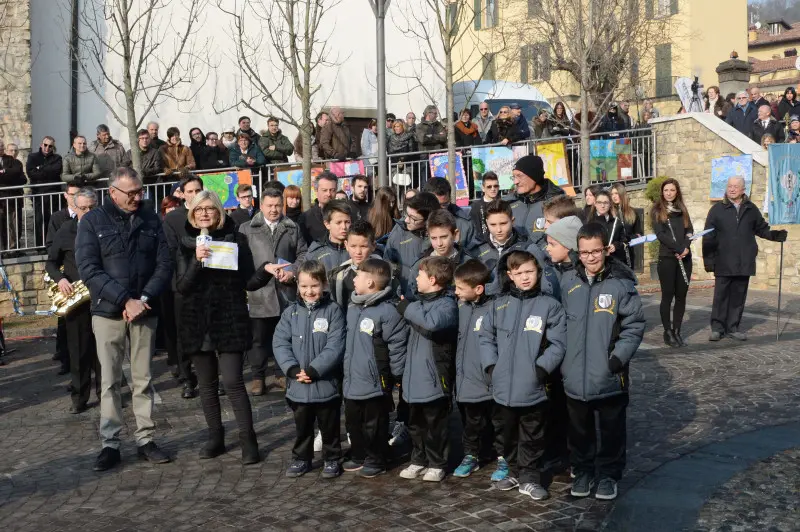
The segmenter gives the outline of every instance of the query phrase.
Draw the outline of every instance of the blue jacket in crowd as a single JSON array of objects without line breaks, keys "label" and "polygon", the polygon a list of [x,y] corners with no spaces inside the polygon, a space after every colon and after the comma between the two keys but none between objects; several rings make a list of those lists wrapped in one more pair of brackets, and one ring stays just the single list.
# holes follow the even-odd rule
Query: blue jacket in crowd
[{"label": "blue jacket in crowd", "polygon": [[475,403],[492,400],[491,379],[488,373],[483,370],[479,345],[479,335],[485,314],[491,309],[493,302],[492,298],[484,295],[476,302],[460,302],[458,306],[459,312],[459,323],[458,344],[456,352],[456,398],[458,402]]},{"label": "blue jacket in crowd", "polygon": [[430,247],[427,237],[424,230],[414,231],[408,230],[404,221],[398,221],[393,228],[386,241],[384,249],[383,258],[399,268],[400,295],[409,293],[410,270],[420,257],[424,250]]},{"label": "blue jacket in crowd", "polygon": [[467,248],[474,238],[475,232],[475,227],[469,215],[469,211],[461,208],[451,203],[445,209],[454,216],[459,234],[458,244],[463,248]]},{"label": "blue jacket in crowd", "polygon": [[507,293],[497,298],[481,324],[480,339],[480,349],[484,371],[491,371],[493,397],[497,403],[510,407],[530,407],[547,400],[545,385],[546,376],[555,372],[563,360],[567,345],[567,317],[560,303],[551,297],[541,294],[539,287],[523,292],[514,287]]},{"label": "blue jacket in crowd", "polygon": [[[417,291],[417,283],[416,279],[419,272],[420,266],[423,259],[433,254],[433,249],[428,247],[421,255],[411,268],[409,272],[409,277],[406,292],[400,294],[410,301],[416,300],[418,296]],[[455,246],[455,254],[450,258],[454,269],[468,260],[475,258],[467,253],[457,243]],[[450,293],[454,293],[454,284],[446,288]]]},{"label": "blue jacket in crowd", "polygon": [[358,296],[354,294],[352,302],[347,310],[347,327],[346,346],[344,358],[344,375],[343,392],[346,399],[363,400],[381,396],[385,394],[391,394],[394,378],[402,375],[406,357],[406,350],[409,328],[406,322],[391,302],[393,286],[389,285],[379,292],[368,296]]},{"label": "blue jacket in crowd", "polygon": [[[345,318],[339,306],[331,300],[326,292],[321,299],[313,304],[307,305],[300,297],[283,312],[273,335],[273,350],[276,361],[287,378],[286,398],[299,403],[317,403],[326,402],[340,396],[339,383],[345,346]],[[297,373],[302,369],[311,377],[313,382],[309,384],[296,382]]]},{"label": "blue jacket in crowd", "polygon": [[757,107],[749,102],[743,107],[738,104],[729,111],[725,121],[739,131],[748,137],[751,137],[755,121],[758,117]]},{"label": "blue jacket in crowd", "polygon": [[529,242],[527,236],[513,229],[512,233],[502,250],[502,256],[498,249],[489,239],[485,240],[474,240],[468,250],[468,254],[478,259],[491,271],[492,277],[490,282],[486,286],[486,294],[490,296],[500,294],[503,281],[497,269],[501,259],[513,251],[518,250],[525,250],[528,246]]},{"label": "blue jacket in crowd", "polygon": [[[542,243],[529,245],[526,250],[533,255],[536,259],[541,271],[540,286],[542,293],[550,296],[560,301],[561,294],[560,287],[560,276],[555,268],[549,255],[544,248],[544,242],[540,242]],[[503,263],[503,272],[507,271],[507,267]]]},{"label": "blue jacket in crowd", "polygon": [[329,275],[335,269],[350,258],[344,244],[333,244],[327,237],[321,242],[316,241],[311,244],[306,255],[305,260],[316,260],[322,263]]},{"label": "blue jacket in crowd", "polygon": [[511,204],[514,221],[514,227],[521,233],[527,235],[531,243],[538,243],[545,240],[545,219],[543,211],[544,202],[553,197],[564,194],[563,190],[546,178],[544,184],[537,193],[522,195],[514,193],[502,198]]}]

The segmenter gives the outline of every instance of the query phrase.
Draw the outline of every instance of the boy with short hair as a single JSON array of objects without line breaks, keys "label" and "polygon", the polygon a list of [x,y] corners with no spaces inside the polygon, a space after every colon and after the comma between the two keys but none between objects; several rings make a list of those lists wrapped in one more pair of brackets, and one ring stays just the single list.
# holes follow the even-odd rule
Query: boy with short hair
[{"label": "boy with short hair", "polygon": [[441,177],[431,177],[426,183],[423,191],[432,193],[437,199],[439,204],[442,209],[450,213],[454,218],[459,231],[458,236],[458,243],[462,248],[466,248],[474,238],[474,228],[468,213],[451,202],[451,198],[452,190],[450,182],[446,179]]},{"label": "boy with short hair", "polygon": [[324,265],[326,272],[330,272],[344,262],[348,257],[345,245],[346,236],[351,224],[351,209],[345,200],[330,200],[323,209],[323,222],[328,234],[321,242],[314,241],[310,246],[306,256],[306,260],[318,260]]},{"label": "boy with short hair", "polygon": [[389,414],[392,408],[392,385],[394,378],[402,375],[406,356],[406,345],[408,338],[408,325],[391,302],[393,296],[391,283],[392,275],[390,263],[378,258],[367,258],[360,265],[355,275],[354,284],[355,290],[351,297],[352,302],[347,311],[347,335],[344,362],[344,375],[343,394],[345,398],[345,424],[351,443],[351,457],[343,466],[345,471],[357,471],[360,477],[371,478],[385,472],[389,454]]},{"label": "boy with short hair", "polygon": [[[567,313],[575,319],[569,319],[567,352],[561,367],[569,415],[569,442],[574,479],[571,490],[572,496],[585,497],[589,495],[595,479],[595,469],[600,474],[595,498],[612,501],[617,496],[617,484],[625,468],[626,444],[626,413],[629,383],[628,372],[629,363],[642,341],[645,325],[641,301],[635,286],[637,277],[629,268],[608,254],[608,235],[604,227],[595,222],[581,228],[576,239],[580,263],[562,278],[562,302]],[[600,437],[598,442],[595,431],[595,416],[599,418]]]},{"label": "boy with short hair", "polygon": [[447,460],[448,436],[448,419],[454,372],[454,364],[458,330],[458,309],[455,300],[447,288],[453,280],[453,264],[447,257],[431,256],[421,260],[417,277],[417,301],[411,302],[406,299],[400,301],[397,309],[410,325],[410,330],[402,382],[402,394],[409,407],[409,430],[413,444],[411,464],[400,473],[401,478],[412,479],[422,475],[425,481],[439,482],[444,479]]},{"label": "boy with short hair", "polygon": [[469,215],[474,227],[475,240],[489,241],[489,230],[486,223],[487,209],[488,205],[492,203],[500,197],[500,191],[499,178],[495,172],[489,171],[482,175],[482,181],[483,197],[472,200]]},{"label": "boy with short hair", "polygon": [[493,396],[495,401],[495,424],[505,457],[516,455],[518,477],[507,476],[497,482],[498,489],[505,491],[518,487],[520,493],[525,494],[536,500],[543,500],[549,497],[547,490],[550,481],[538,468],[545,449],[545,426],[549,406],[545,383],[560,365],[567,347],[567,321],[565,312],[559,302],[541,293],[539,286],[540,268],[534,256],[526,251],[514,251],[507,257],[508,273],[511,283],[509,290],[497,298],[481,324],[480,347],[483,368],[491,376]]},{"label": "boy with short hair", "polygon": [[296,429],[296,439],[292,451],[292,461],[287,470],[286,477],[299,477],[310,471],[313,457],[314,424],[317,423],[322,434],[324,467],[321,476],[327,479],[334,478],[341,473],[339,461],[341,455],[340,432],[340,420],[341,402],[339,382],[345,346],[345,318],[339,306],[334,303],[326,292],[327,277],[324,266],[317,260],[308,260],[300,266],[298,276],[298,299],[283,311],[273,337],[273,348],[275,359],[287,378],[286,399],[294,414]]},{"label": "boy with short hair", "polygon": [[583,210],[576,206],[574,198],[566,195],[559,195],[546,200],[543,206],[543,213],[545,220],[545,229],[554,223],[558,220],[571,216],[576,216],[580,218],[583,214]]},{"label": "boy with short hair", "polygon": [[[542,291],[548,295],[560,300],[560,282],[561,274],[550,259],[546,251],[546,234],[545,237],[537,243],[532,243],[526,250],[535,256],[543,272],[542,281]],[[543,208],[544,224],[543,229],[544,233],[548,227],[563,217],[580,215],[580,210],[576,207],[573,199],[565,195],[559,195],[551,198],[544,203]],[[567,265],[562,265],[563,269]]]},{"label": "boy with short hair", "polygon": [[479,334],[484,316],[491,307],[493,299],[485,293],[485,288],[491,277],[491,271],[478,259],[470,259],[455,269],[455,293],[459,300],[459,324],[458,343],[456,353],[456,399],[461,416],[463,430],[462,441],[465,455],[453,475],[462,478],[467,477],[479,469],[479,460],[489,456],[493,449],[481,448],[481,443],[486,442],[489,436],[493,435],[492,416],[494,405],[491,389],[491,378],[482,370],[479,343]]},{"label": "boy with short hair", "polygon": [[348,229],[344,244],[350,258],[330,271],[331,296],[342,308],[346,310],[350,302],[351,295],[354,290],[354,280],[361,264],[369,258],[381,258],[373,254],[376,248],[375,237],[375,232],[371,224],[365,220],[356,220]]}]

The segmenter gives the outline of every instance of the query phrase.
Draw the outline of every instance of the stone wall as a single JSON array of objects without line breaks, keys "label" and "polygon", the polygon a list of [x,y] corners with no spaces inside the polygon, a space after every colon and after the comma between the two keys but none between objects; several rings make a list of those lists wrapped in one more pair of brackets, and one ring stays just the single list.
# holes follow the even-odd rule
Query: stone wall
[{"label": "stone wall", "polygon": [[31,147],[31,88],[31,84],[30,1],[0,0],[0,136],[6,144],[15,142],[20,148],[19,158],[24,161]]},{"label": "stone wall", "polygon": [[26,314],[32,314],[38,310],[43,311],[48,310],[51,304],[43,281],[44,267],[45,262],[34,262],[32,263],[6,264],[4,268],[13,292],[0,291],[0,317],[7,317],[15,313],[11,296],[15,294],[19,301],[20,310]]}]

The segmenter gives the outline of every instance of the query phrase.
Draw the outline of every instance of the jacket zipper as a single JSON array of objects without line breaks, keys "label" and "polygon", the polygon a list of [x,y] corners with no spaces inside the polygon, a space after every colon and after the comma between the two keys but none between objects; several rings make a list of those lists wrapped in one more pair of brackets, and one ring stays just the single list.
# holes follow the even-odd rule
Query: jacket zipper
[{"label": "jacket zipper", "polygon": [[[508,401],[510,405],[510,400],[513,395],[513,388],[515,369],[515,353],[517,340],[517,336],[512,330],[509,334],[512,338],[512,348],[508,351],[511,356],[511,371],[510,376],[512,377],[510,381],[509,388]],[[519,300],[519,305],[516,318],[515,323],[519,324],[522,312],[523,304],[523,300]]]},{"label": "jacket zipper", "polygon": [[588,375],[588,361],[586,341],[588,338],[588,330],[590,306],[592,298],[592,293],[593,285],[588,285],[588,297],[586,303],[585,327],[584,336],[584,347],[583,360],[584,364],[583,381],[584,387],[583,389],[584,397],[587,397],[587,391],[588,387],[587,383]]}]

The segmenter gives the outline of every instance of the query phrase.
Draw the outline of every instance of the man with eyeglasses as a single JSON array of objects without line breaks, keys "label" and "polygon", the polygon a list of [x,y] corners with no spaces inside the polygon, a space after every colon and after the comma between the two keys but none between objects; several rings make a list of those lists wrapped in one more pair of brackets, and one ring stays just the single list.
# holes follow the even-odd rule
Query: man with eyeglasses
[{"label": "man with eyeglasses", "polygon": [[206,144],[203,149],[201,160],[196,161],[198,168],[206,170],[230,167],[229,154],[229,150],[220,141],[217,132],[208,132],[206,135]]},{"label": "man with eyeglasses", "polygon": [[503,199],[511,202],[514,215],[514,224],[519,232],[527,235],[533,244],[541,245],[545,238],[546,220],[544,214],[544,204],[548,199],[564,194],[563,190],[545,177],[544,164],[541,158],[535,155],[528,155],[521,158],[516,162],[512,173],[515,189],[514,193]]},{"label": "man with eyeglasses", "polygon": [[228,215],[236,222],[237,226],[239,226],[251,220],[257,211],[254,205],[253,189],[251,185],[245,184],[241,184],[236,187],[236,194],[239,206]]},{"label": "man with eyeglasses", "polygon": [[44,245],[46,234],[44,230],[48,225],[51,218],[54,207],[58,205],[58,199],[56,195],[61,191],[61,176],[63,165],[61,156],[56,153],[55,140],[51,136],[47,136],[42,139],[39,150],[29,155],[26,162],[26,171],[32,189],[35,224],[35,243],[36,247]]},{"label": "man with eyeglasses", "polygon": [[121,166],[113,172],[109,185],[109,201],[86,214],[78,225],[76,244],[76,258],[80,276],[90,291],[92,322],[101,367],[102,381],[100,432],[103,448],[94,465],[94,471],[105,471],[120,463],[120,435],[123,425],[120,393],[123,361],[126,350],[126,338],[130,346],[132,404],[137,427],[134,433],[139,457],[156,464],[170,462],[170,457],[153,442],[155,426],[152,416],[154,400],[151,373],[151,360],[155,349],[158,297],[168,288],[173,270],[173,263],[159,216],[151,209],[142,207],[144,192],[142,182],[135,171]]},{"label": "man with eyeglasses", "polygon": [[140,129],[137,133],[138,142],[137,147],[126,152],[122,165],[131,168],[133,163],[132,159],[133,155],[132,150],[138,149],[140,155],[141,173],[144,184],[151,184],[155,183],[157,179],[156,175],[163,171],[161,156],[157,148],[153,146],[151,137],[148,131],[144,129]]},{"label": "man with eyeglasses", "polygon": [[490,112],[489,105],[486,101],[479,103],[479,113],[473,120],[477,127],[481,142],[485,144],[489,142],[487,139],[491,130],[492,125],[495,119],[493,114]]},{"label": "man with eyeglasses", "polygon": [[737,93],[735,106],[729,111],[725,121],[743,134],[750,137],[757,117],[757,110],[754,104],[749,101],[749,97],[747,91],[741,91]]},{"label": "man with eyeglasses", "polygon": [[[96,350],[96,342],[92,329],[92,322],[89,301],[72,308],[65,318],[66,336],[68,347],[71,378],[72,414],[80,414],[86,410],[90,396],[92,370],[95,375],[95,392],[99,402],[101,398],[101,372]],[[72,296],[74,292],[73,283],[80,278],[75,256],[78,222],[97,205],[97,197],[94,189],[87,187],[77,191],[74,201],[77,216],[66,221],[55,234],[52,244],[48,249],[48,259],[45,267],[48,274],[57,284],[59,291],[66,297]]]}]

